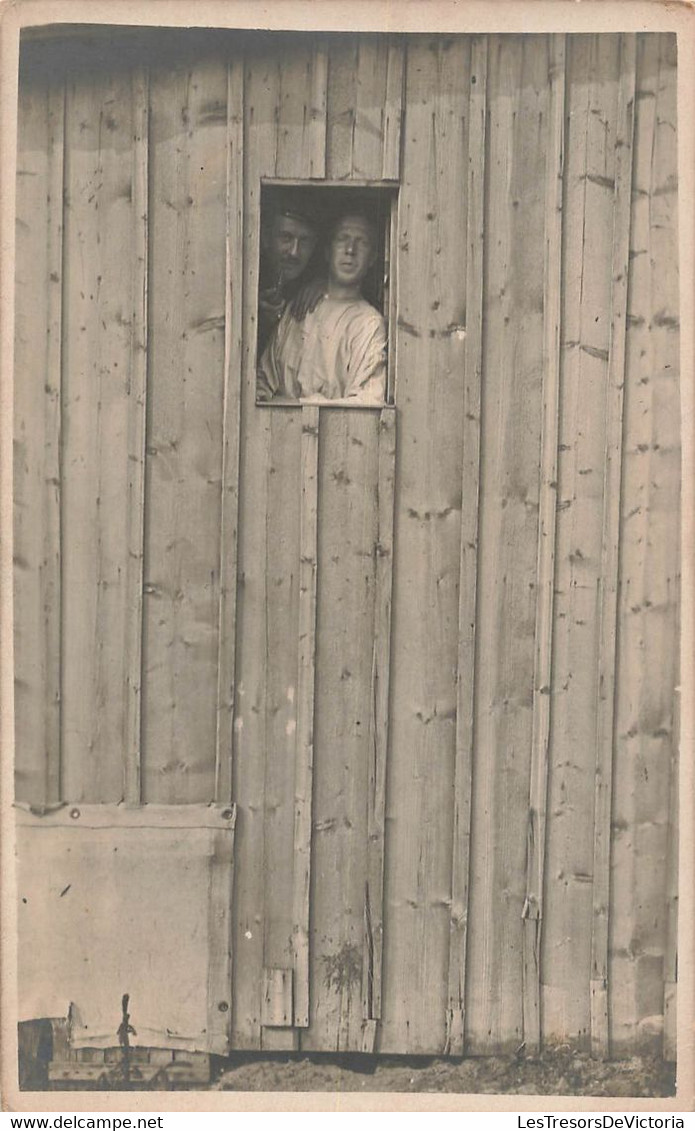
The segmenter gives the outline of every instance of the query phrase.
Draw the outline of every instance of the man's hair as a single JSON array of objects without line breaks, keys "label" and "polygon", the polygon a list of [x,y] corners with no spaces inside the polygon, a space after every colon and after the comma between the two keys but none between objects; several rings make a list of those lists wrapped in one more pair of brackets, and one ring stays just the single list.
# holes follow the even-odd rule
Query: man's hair
[{"label": "man's hair", "polygon": [[302,222],[318,235],[319,223],[315,214],[303,202],[290,198],[274,199],[269,208],[269,217],[271,222],[286,217]]}]

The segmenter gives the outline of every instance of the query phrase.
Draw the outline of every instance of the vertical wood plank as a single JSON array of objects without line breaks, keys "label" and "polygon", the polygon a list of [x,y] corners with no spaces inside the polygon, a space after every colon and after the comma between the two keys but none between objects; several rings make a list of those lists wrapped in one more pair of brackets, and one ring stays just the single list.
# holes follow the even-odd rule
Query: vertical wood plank
[{"label": "vertical wood plank", "polygon": [[625,376],[625,338],[627,303],[635,81],[635,35],[624,35],[621,40],[621,67],[618,101],[612,259],[612,285],[608,383],[606,403],[606,437],[601,571],[598,591],[599,643],[597,697],[596,770],[593,888],[591,994],[591,1045],[593,1055],[609,1056],[608,1003],[608,931],[610,900],[611,805],[614,740],[615,677],[619,556],[619,534],[623,433],[623,395]]},{"label": "vertical wood plank", "polygon": [[541,463],[536,590],[536,609],[530,792],[529,796],[526,894],[522,916],[524,920],[523,949],[523,1033],[527,1053],[538,1052],[541,1041],[541,939],[543,912],[552,675],[552,647],[555,570],[558,435],[559,430],[563,175],[565,104],[565,39],[559,35],[550,37],[549,60],[549,99],[545,177],[543,349]]},{"label": "vertical wood plank", "polygon": [[244,62],[238,58],[229,64],[227,80],[226,256],[225,273],[225,336],[222,459],[222,500],[219,573],[220,583],[216,744],[215,800],[225,802],[233,799],[233,730],[236,663],[236,636],[241,398],[241,377],[243,350],[243,292],[244,282],[243,259],[244,219]]},{"label": "vertical wood plank", "polygon": [[380,416],[377,497],[377,525],[373,664],[371,684],[371,698],[374,705],[370,739],[372,744],[367,803],[367,874],[365,894],[365,952],[363,966],[363,1015],[365,1020],[380,1019],[382,1010],[383,909],[386,784],[389,726],[390,657],[393,566],[393,539],[396,443],[396,411],[392,409],[382,409]]},{"label": "vertical wood plank", "polygon": [[664,983],[670,981],[676,955],[670,950],[675,876],[671,842],[673,772],[677,746],[674,689],[679,681],[679,553],[681,450],[680,419],[676,92],[675,40],[666,34],[638,37],[633,160],[620,529],[621,549],[617,607],[618,629],[611,871],[611,904],[609,937],[610,1043],[615,1056],[633,1049],[654,1055],[662,1049],[661,1017],[664,1010]]},{"label": "vertical wood plank", "polygon": [[368,825],[369,770],[373,759],[372,723],[375,706],[372,687],[375,638],[375,600],[378,534],[379,412],[326,407],[321,409],[321,439],[318,477],[319,517],[314,767],[310,961],[311,1005],[309,1029],[301,1035],[302,1049],[359,1050],[362,1042],[365,982],[365,898],[368,875]]},{"label": "vertical wood plank", "polygon": [[[270,416],[270,447],[266,486],[266,580],[265,675],[266,684],[265,721],[266,761],[264,791],[264,863],[263,956],[265,968],[288,969],[291,992],[292,971],[294,802],[295,752],[297,737],[297,716],[301,487],[300,480],[302,425],[302,409],[298,408],[259,409]],[[297,1034],[275,1028],[262,1032],[262,1048],[294,1048]],[[292,1026],[291,1006],[287,1026]]]},{"label": "vertical wood plank", "polygon": [[398,180],[400,175],[401,134],[403,117],[403,96],[405,51],[403,44],[390,37],[387,50],[386,83],[383,122],[383,149],[382,178]]},{"label": "vertical wood plank", "polygon": [[147,73],[139,67],[134,70],[132,79],[133,117],[133,158],[132,305],[130,377],[129,393],[131,400],[128,430],[128,558],[126,587],[129,601],[125,645],[125,731],[124,799],[130,804],[139,804],[141,799],[141,724],[143,573],[144,557],[146,428],[148,325],[148,205],[149,85]]},{"label": "vertical wood plank", "polygon": [[303,175],[313,179],[321,179],[326,177],[327,108],[328,72],[328,54],[326,46],[318,42],[312,50],[310,81],[310,95],[303,139]]},{"label": "vertical wood plank", "polygon": [[70,800],[117,801],[124,797],[124,751],[128,751],[131,766],[135,739],[132,724],[138,661],[130,585],[137,587],[136,536],[129,512],[130,475],[139,476],[130,455],[139,456],[142,421],[142,263],[133,265],[133,254],[143,246],[142,221],[134,222],[134,198],[142,189],[135,184],[133,133],[142,126],[130,74],[104,72],[69,79],[66,104],[65,211],[63,336],[62,565],[62,732],[64,796]]},{"label": "vertical wood plank", "polygon": [[279,99],[277,107],[277,138],[275,175],[296,178],[306,177],[305,148],[311,123],[310,114],[312,99],[312,54],[307,42],[303,41],[299,44],[293,42],[283,45],[282,55],[273,51],[273,58],[278,70],[279,82]]},{"label": "vertical wood plank", "polygon": [[327,101],[327,138],[326,171],[328,179],[342,180],[351,177],[353,166],[353,143],[355,124],[355,79],[358,61],[358,38],[350,36],[332,41],[329,52]]},{"label": "vertical wood plank", "polygon": [[603,34],[567,38],[566,138],[562,300],[562,376],[557,467],[557,496],[553,648],[552,737],[548,809],[553,814],[547,832],[542,951],[544,1040],[562,1042],[572,1032],[584,1047],[589,1043],[590,932],[580,926],[591,919],[591,881],[593,865],[593,819],[595,760],[596,701],[595,688],[598,641],[596,595],[601,555],[605,421],[602,407],[605,402],[608,365],[617,104],[620,36]]},{"label": "vertical wood plank", "polygon": [[333,180],[398,179],[400,170],[401,135],[403,112],[404,46],[394,37],[363,36],[345,36],[331,40],[328,52],[328,86],[326,106],[326,175]]},{"label": "vertical wood plank", "polygon": [[475,727],[476,749],[485,760],[484,772],[474,775],[471,837],[473,845],[468,918],[476,925],[468,940],[466,1039],[468,1052],[512,1051],[522,1043],[523,932],[532,728],[543,369],[544,363],[544,259],[545,185],[537,170],[545,165],[547,145],[549,40],[547,36],[490,37],[488,61],[488,125],[485,226],[490,236],[485,242],[484,349],[479,537],[479,556],[487,565],[478,575],[478,604]]},{"label": "vertical wood plank", "polygon": [[208,1022],[207,1029],[209,1045],[218,1054],[224,1055],[230,1051],[231,1020],[230,995],[233,978],[233,959],[231,943],[231,927],[234,875],[234,843],[236,819],[236,806],[219,811],[221,829],[211,831],[212,849],[208,859],[209,877],[208,904],[208,983],[207,990]]},{"label": "vertical wood plank", "polygon": [[154,248],[150,285],[150,347],[144,665],[146,680],[143,703],[143,795],[145,800],[171,804],[213,799],[216,773],[220,538],[222,499],[223,396],[225,368],[225,303],[227,126],[227,66],[214,59],[151,71],[151,235]]},{"label": "vertical wood plank", "polygon": [[470,40],[418,37],[408,44],[406,98],[408,121],[399,205],[398,260],[397,398],[399,418],[398,484],[395,541],[398,563],[394,576],[393,611],[391,747],[396,754],[390,763],[386,819],[386,858],[383,1001],[378,1051],[417,1054],[446,1046],[447,976],[450,931],[453,817],[452,797],[456,748],[457,662],[462,497],[461,424],[464,404],[467,241],[465,226],[470,82]]},{"label": "vertical wood plank", "polygon": [[454,771],[454,822],[448,975],[447,1050],[451,1055],[464,1055],[466,950],[469,926],[468,907],[471,803],[474,748],[476,605],[478,560],[478,523],[480,476],[480,425],[483,354],[483,265],[485,231],[484,214],[488,37],[480,36],[471,41],[466,237],[467,241],[465,372],[462,432],[463,458],[461,540],[459,591],[456,728],[456,759]]},{"label": "vertical wood plank", "polygon": [[20,88],[18,110],[17,208],[14,417],[14,537],[15,767],[17,800],[40,805],[54,803],[60,799],[61,756],[60,711],[61,540],[60,535],[61,355],[62,327],[63,245],[64,85],[60,83],[32,83]]},{"label": "vertical wood plank", "polygon": [[357,64],[355,79],[355,111],[352,156],[352,177],[378,180],[382,174],[384,159],[384,121],[388,51],[385,38],[360,37],[358,45]]},{"label": "vertical wood plank", "polygon": [[234,713],[234,794],[240,813],[236,844],[235,921],[234,933],[235,975],[233,1015],[233,1043],[235,1048],[261,1048],[261,991],[264,963],[265,813],[265,787],[267,752],[267,612],[269,592],[265,566],[268,552],[269,467],[272,411],[258,409],[255,403],[256,383],[256,331],[260,219],[260,177],[274,175],[276,169],[278,73],[273,61],[250,55],[246,62],[244,108],[245,147],[244,151],[243,338],[241,451],[237,631],[238,640],[236,698]]},{"label": "vertical wood plank", "polygon": [[309,900],[311,868],[313,755],[316,619],[317,540],[317,479],[319,436],[319,409],[315,406],[305,406],[302,410],[300,562],[299,579],[299,623],[296,751],[293,896],[294,1024],[298,1027],[307,1027],[309,1023]]},{"label": "vertical wood plank", "polygon": [[666,868],[666,884],[667,916],[664,969],[664,1011],[663,1056],[666,1061],[675,1062],[677,1057],[677,1004],[678,938],[679,860],[679,741],[680,695],[676,695],[674,707],[674,728],[670,775],[669,831]]},{"label": "vertical wood plank", "polygon": [[[266,763],[264,790],[264,880],[263,947],[265,968],[284,968],[293,966],[292,936],[296,921],[293,904],[294,785],[298,714],[298,639],[301,557],[300,545],[302,410],[298,409],[259,409],[270,416],[270,444],[267,467],[266,498],[267,508],[265,542],[267,585],[265,645],[266,717],[265,721]],[[276,56],[280,78],[275,171],[277,177],[320,175],[325,166],[325,137],[326,57],[319,44],[308,39]],[[285,1049],[296,1047],[297,1035],[288,1028],[271,1026],[261,1031],[262,1048]]]}]

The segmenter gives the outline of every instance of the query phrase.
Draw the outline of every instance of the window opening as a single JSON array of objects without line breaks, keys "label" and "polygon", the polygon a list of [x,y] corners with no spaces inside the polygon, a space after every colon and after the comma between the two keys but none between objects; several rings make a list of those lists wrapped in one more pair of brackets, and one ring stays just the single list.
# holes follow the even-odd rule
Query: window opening
[{"label": "window opening", "polygon": [[358,408],[377,407],[393,403],[393,356],[392,341],[395,304],[393,261],[397,189],[394,185],[353,186],[272,181],[261,184],[257,357],[257,405],[264,406],[312,403]]}]

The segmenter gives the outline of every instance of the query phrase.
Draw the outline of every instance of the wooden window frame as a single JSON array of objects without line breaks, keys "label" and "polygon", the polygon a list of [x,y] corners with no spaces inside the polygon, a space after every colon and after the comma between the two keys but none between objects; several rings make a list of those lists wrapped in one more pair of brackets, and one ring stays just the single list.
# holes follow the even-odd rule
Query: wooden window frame
[{"label": "wooden window frame", "polygon": [[[352,410],[363,410],[380,411],[385,407],[394,407],[396,390],[396,362],[397,284],[398,280],[397,263],[397,243],[400,182],[392,180],[313,180],[309,179],[261,177],[257,211],[255,219],[259,230],[257,244],[260,253],[260,228],[262,217],[262,190],[267,187],[287,188],[297,190],[304,188],[315,190],[363,190],[370,193],[379,193],[389,200],[388,216],[384,233],[384,276],[383,280],[384,294],[382,314],[387,324],[387,369],[386,394],[384,402],[376,405],[360,404],[351,400],[337,399],[321,402],[321,408],[348,408]],[[301,400],[276,398],[271,401],[255,401],[257,408],[266,408],[296,407],[302,404]],[[256,272],[257,283],[260,277],[259,263]],[[256,293],[256,315],[258,318],[258,297]],[[256,352],[255,363],[256,368],[259,360]]]}]

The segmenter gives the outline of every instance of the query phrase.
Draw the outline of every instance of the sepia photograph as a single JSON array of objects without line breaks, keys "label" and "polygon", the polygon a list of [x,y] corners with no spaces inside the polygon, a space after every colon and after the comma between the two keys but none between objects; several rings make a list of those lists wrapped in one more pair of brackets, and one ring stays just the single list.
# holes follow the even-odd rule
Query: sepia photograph
[{"label": "sepia photograph", "polygon": [[684,211],[679,202],[679,99],[684,42],[673,21],[658,19],[585,29],[498,23],[427,19],[427,4],[385,3],[380,27],[322,22],[274,27],[272,3],[240,26],[163,26],[150,5],[133,21],[113,0],[111,21],[66,0],[60,14],[18,29],[11,329],[4,392],[12,571],[3,596],[7,616],[4,831],[13,838],[14,885],[6,898],[17,961],[3,966],[16,1046],[3,1049],[3,1077],[38,1110],[119,1093],[202,1093],[309,1093],[365,1093],[641,1099],[678,1106],[679,854],[683,862],[681,718],[681,557],[689,549],[683,503],[684,394],[680,376]]}]

